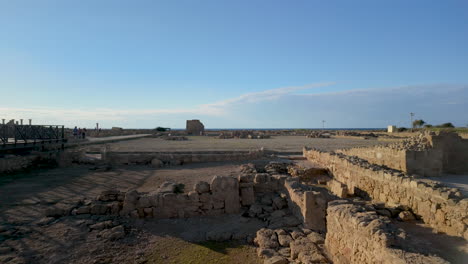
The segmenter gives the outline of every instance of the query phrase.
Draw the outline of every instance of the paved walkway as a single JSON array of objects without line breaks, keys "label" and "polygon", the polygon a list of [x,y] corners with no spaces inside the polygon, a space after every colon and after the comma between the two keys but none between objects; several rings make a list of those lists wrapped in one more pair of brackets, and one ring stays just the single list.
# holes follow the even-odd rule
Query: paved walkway
[{"label": "paved walkway", "polygon": [[468,194],[468,175],[460,175],[446,174],[439,177],[431,177],[428,179],[441,182],[446,185],[453,188],[458,188],[466,197]]},{"label": "paved walkway", "polygon": [[72,147],[80,145],[102,144],[107,143],[111,143],[121,141],[136,139],[147,137],[152,135],[150,134],[138,134],[136,135],[112,136],[108,137],[87,137],[86,140],[72,140],[67,143],[65,147]]}]

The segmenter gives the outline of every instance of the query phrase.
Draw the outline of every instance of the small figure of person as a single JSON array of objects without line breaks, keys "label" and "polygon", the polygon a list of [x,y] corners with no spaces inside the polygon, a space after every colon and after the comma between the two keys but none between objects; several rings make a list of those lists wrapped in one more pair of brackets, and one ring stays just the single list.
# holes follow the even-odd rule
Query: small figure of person
[{"label": "small figure of person", "polygon": [[82,133],[82,139],[85,139],[86,138],[86,134],[87,130],[86,128],[83,128]]},{"label": "small figure of person", "polygon": [[78,138],[81,139],[82,135],[82,129],[80,128],[78,128]]},{"label": "small figure of person", "polygon": [[73,130],[73,137],[76,139],[78,135],[78,130],[76,125]]}]

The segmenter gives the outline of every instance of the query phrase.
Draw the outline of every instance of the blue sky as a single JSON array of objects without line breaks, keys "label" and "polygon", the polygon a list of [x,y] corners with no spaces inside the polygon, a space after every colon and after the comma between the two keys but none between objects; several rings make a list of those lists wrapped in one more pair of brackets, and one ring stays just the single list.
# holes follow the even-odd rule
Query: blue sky
[{"label": "blue sky", "polygon": [[181,1],[127,1],[105,0],[96,1],[0,0],[0,118],[33,118],[35,123],[75,125],[92,127],[97,121],[104,127],[118,126],[148,128],[159,126],[184,127],[186,119],[201,119],[208,128],[243,128],[320,127],[324,118],[328,127],[383,127],[389,124],[408,126],[410,112],[432,124],[452,122],[459,126],[468,125],[468,1]]}]

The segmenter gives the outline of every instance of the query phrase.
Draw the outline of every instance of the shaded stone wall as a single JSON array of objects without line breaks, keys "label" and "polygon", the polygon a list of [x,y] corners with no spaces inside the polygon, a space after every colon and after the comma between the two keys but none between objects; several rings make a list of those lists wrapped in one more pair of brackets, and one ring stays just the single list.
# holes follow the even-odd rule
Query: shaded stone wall
[{"label": "shaded stone wall", "polygon": [[375,147],[366,147],[346,149],[337,150],[336,152],[344,154],[350,156],[356,156],[363,159],[375,164],[387,166],[387,167],[403,171],[407,171],[406,160],[406,151],[402,150],[389,148],[384,146],[377,146]]},{"label": "shaded stone wall", "polygon": [[442,132],[437,135],[429,134],[422,134],[418,138],[424,138],[431,147],[418,150],[401,148],[395,148],[386,146],[366,147],[337,150],[336,152],[351,156],[356,156],[374,164],[386,166],[394,169],[403,171],[409,174],[417,174],[421,176],[434,177],[439,176],[443,173],[463,174],[468,172],[468,139],[464,139],[455,133],[446,133]]},{"label": "shaded stone wall", "polygon": [[329,169],[337,181],[346,184],[350,193],[379,202],[383,202],[390,206],[404,205],[410,207],[415,214],[421,217],[423,221],[438,231],[457,236],[468,238],[467,226],[465,222],[468,215],[468,198],[463,197],[461,193],[458,189],[445,187],[433,182],[412,178],[400,171],[393,170],[374,165],[356,157],[351,157],[341,154],[324,152],[316,150],[305,150],[304,155],[310,160]]},{"label": "shaded stone wall", "polygon": [[443,153],[443,157],[442,161],[443,171],[447,173],[460,174],[468,174],[468,139],[465,139],[454,133],[439,133],[441,134],[432,136],[432,143],[435,149],[440,149]]},{"label": "shaded stone wall", "polygon": [[1,158],[0,159],[0,174],[5,173],[11,173],[31,168],[32,167],[41,163],[54,162],[58,159],[60,153],[56,152],[37,152],[32,154],[24,155],[7,155]]},{"label": "shaded stone wall", "polygon": [[202,135],[204,131],[204,125],[198,120],[187,120],[186,123],[186,132],[191,135]]},{"label": "shaded stone wall", "polygon": [[[284,185],[285,176],[258,173],[248,177],[244,175],[237,177],[239,178],[215,176],[210,183],[201,181],[195,184],[190,192],[186,193],[177,193],[178,184],[166,182],[161,185],[158,190],[148,193],[140,193],[134,190],[126,192],[115,190],[104,191],[96,200],[88,204],[75,208],[73,214],[114,215],[126,216],[134,218],[183,218],[199,216],[213,216],[239,213],[241,206],[246,206],[255,203],[255,193],[276,192]],[[72,213],[71,209],[64,213],[60,209],[58,215]],[[53,216],[57,208],[52,208],[49,215]]]},{"label": "shaded stone wall", "polygon": [[388,218],[379,216],[373,211],[367,211],[364,207],[342,200],[337,200],[329,203],[327,211],[327,230],[325,242],[325,246],[329,257],[335,264],[348,263],[387,263],[391,264],[400,263],[449,263],[444,260],[435,256],[426,256],[416,252],[409,252],[405,250],[405,245],[400,240],[398,236],[405,236],[400,234],[402,231],[393,226]]},{"label": "shaded stone wall", "polygon": [[163,164],[176,165],[192,163],[226,161],[236,161],[256,159],[263,157],[264,153],[263,150],[254,150],[252,151],[211,152],[186,152],[176,153],[178,152],[166,153],[153,152],[143,153],[134,153],[112,152],[105,152],[105,158],[106,162],[116,165],[137,164],[151,164],[154,159],[160,160]]},{"label": "shaded stone wall", "polygon": [[298,182],[297,180],[289,178],[285,181],[284,186],[288,196],[288,205],[291,209],[294,215],[303,222],[305,228],[307,228],[318,231],[325,232],[326,228],[325,218],[326,214],[327,204],[332,198],[324,188],[319,188],[305,185]]}]

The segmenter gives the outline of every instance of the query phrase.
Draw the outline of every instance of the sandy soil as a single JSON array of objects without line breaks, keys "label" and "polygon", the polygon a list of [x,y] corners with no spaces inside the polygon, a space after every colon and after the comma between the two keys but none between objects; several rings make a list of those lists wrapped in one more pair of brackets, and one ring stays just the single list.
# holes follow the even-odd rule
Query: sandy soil
[{"label": "sandy soil", "polygon": [[312,147],[324,150],[332,150],[342,148],[376,145],[377,144],[385,144],[387,143],[373,139],[365,140],[364,139],[322,138],[307,138],[303,136],[278,136],[267,139],[219,139],[212,137],[194,136],[190,136],[187,141],[170,141],[157,138],[147,138],[111,143],[109,145],[112,151],[132,152],[133,151],[191,151],[214,150],[246,150],[257,149],[264,147],[265,149],[283,152],[302,152],[303,146]]},{"label": "sandy soil", "polygon": [[[253,248],[246,245],[213,245],[214,248],[226,247],[222,253],[209,249],[201,250],[200,245],[188,241],[199,241],[204,239],[204,234],[209,230],[223,230],[235,227],[254,232],[262,227],[261,223],[250,220],[242,222],[239,216],[228,216],[223,218],[154,220],[150,222],[121,219],[119,223],[126,225],[127,237],[117,241],[107,241],[100,238],[97,231],[89,231],[88,224],[105,221],[105,217],[80,218],[80,217],[64,217],[56,220],[44,217],[44,212],[50,205],[60,201],[95,197],[103,190],[115,188],[122,190],[135,189],[142,191],[152,191],[157,189],[162,182],[169,180],[185,184],[186,191],[190,191],[194,183],[199,180],[211,181],[214,175],[233,176],[238,175],[240,162],[222,162],[218,163],[195,164],[161,169],[139,166],[131,166],[116,168],[107,172],[98,172],[89,170],[90,166],[79,166],[67,168],[57,168],[16,175],[3,179],[0,183],[0,263],[178,263],[182,263],[177,251],[191,251],[200,253],[201,259],[194,259],[194,263],[203,263],[205,258],[223,259],[223,263],[259,263]],[[168,262],[163,261],[154,254],[160,250],[159,245],[166,245]],[[264,163],[268,161],[258,161]]]}]

